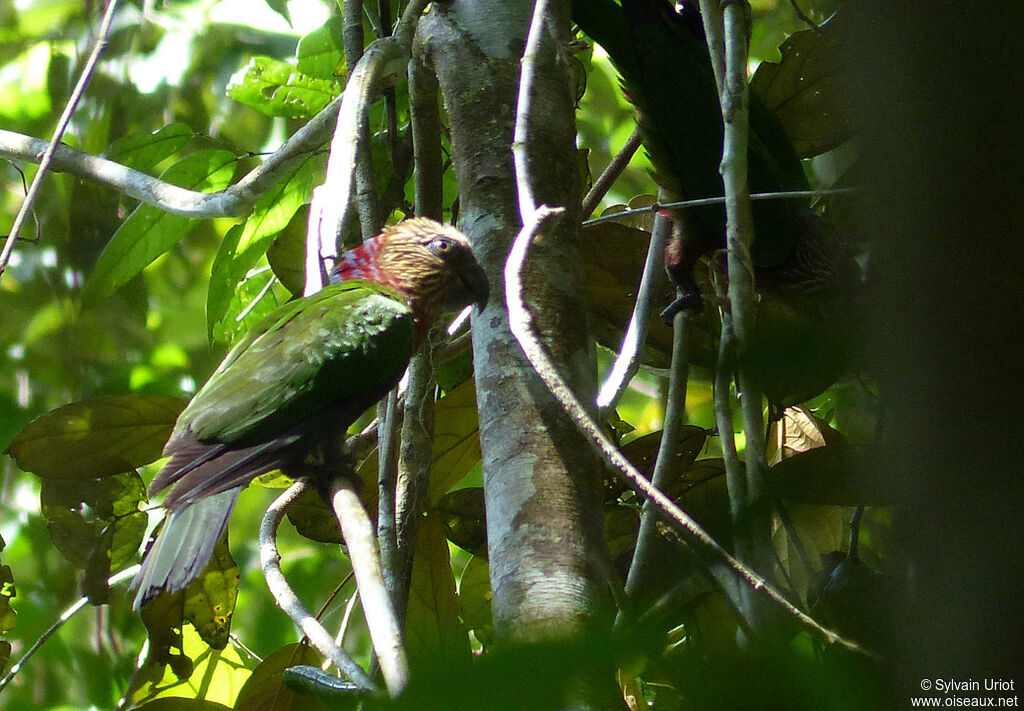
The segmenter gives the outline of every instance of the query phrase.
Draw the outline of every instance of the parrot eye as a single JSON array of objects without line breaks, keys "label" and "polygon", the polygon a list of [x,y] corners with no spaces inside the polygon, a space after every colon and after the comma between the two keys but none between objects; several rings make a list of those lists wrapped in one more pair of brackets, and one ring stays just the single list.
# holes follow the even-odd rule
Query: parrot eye
[{"label": "parrot eye", "polygon": [[453,242],[449,239],[442,237],[438,237],[429,242],[428,249],[437,256],[443,257],[451,253],[454,248]]}]

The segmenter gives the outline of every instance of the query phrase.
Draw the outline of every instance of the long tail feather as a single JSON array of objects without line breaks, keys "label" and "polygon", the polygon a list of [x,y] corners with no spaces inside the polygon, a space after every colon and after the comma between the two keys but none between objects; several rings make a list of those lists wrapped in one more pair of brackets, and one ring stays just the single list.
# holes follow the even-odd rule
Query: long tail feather
[{"label": "long tail feather", "polygon": [[164,591],[173,592],[181,590],[196,578],[209,561],[226,527],[229,516],[241,489],[235,488],[199,500],[192,504],[170,512],[162,531],[143,562],[141,569],[132,582],[132,586],[139,586],[133,605],[137,611],[148,601]]}]

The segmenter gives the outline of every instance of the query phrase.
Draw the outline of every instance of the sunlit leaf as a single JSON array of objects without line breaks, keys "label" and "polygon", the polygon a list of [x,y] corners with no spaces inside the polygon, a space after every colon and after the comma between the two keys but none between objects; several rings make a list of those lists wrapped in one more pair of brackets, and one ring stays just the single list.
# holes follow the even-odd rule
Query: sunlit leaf
[{"label": "sunlit leaf", "polygon": [[332,80],[345,76],[343,26],[343,19],[335,14],[325,24],[300,38],[296,53],[298,71],[319,79]]},{"label": "sunlit leaf", "polygon": [[317,78],[305,74],[289,64],[270,57],[258,56],[251,59],[242,76],[233,80],[228,89],[228,94],[235,100],[267,115],[291,118],[311,118],[341,92],[336,81]]},{"label": "sunlit leaf", "polygon": [[[142,204],[121,225],[101,254],[83,292],[85,302],[93,304],[113,293],[188,234],[196,220],[172,214],[153,206]],[[232,153],[217,148],[192,153],[170,167],[161,176],[162,180],[197,191],[214,192],[226,188],[235,170],[236,158]]]},{"label": "sunlit leaf", "polygon": [[491,601],[492,595],[489,578],[489,568],[485,558],[475,555],[466,566],[459,582],[459,599],[465,624],[484,647],[488,646],[493,639],[494,634]]},{"label": "sunlit leaf", "polygon": [[239,588],[239,567],[232,557],[228,547],[226,537],[222,537],[215,548],[211,559],[202,572],[184,591],[183,606],[183,616],[192,623],[196,630],[205,642],[215,649],[223,649],[227,643],[231,620],[234,610]]},{"label": "sunlit leaf", "polygon": [[316,157],[305,160],[289,178],[278,183],[257,201],[250,216],[241,229],[236,225],[226,235],[216,256],[211,275],[207,310],[208,330],[212,334],[227,312],[240,283],[266,253],[275,235],[285,228],[299,209],[311,199],[313,186],[323,181],[323,162]]},{"label": "sunlit leaf", "polygon": [[178,398],[154,395],[126,395],[97,397],[65,405],[35,419],[17,435],[8,450],[23,470],[32,472],[42,477],[88,479],[115,475],[149,463],[160,457],[162,449],[185,402]]}]

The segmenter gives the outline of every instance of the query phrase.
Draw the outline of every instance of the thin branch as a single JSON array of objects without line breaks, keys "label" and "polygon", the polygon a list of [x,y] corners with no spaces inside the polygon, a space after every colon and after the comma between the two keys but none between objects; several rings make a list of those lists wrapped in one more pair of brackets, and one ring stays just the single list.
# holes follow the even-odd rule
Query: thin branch
[{"label": "thin branch", "polygon": [[523,300],[522,268],[530,245],[545,220],[562,212],[561,208],[540,207],[532,213],[515,239],[504,269],[507,305],[509,310],[509,326],[535,371],[582,433],[589,438],[608,464],[615,468],[633,490],[650,500],[672,524],[690,536],[700,547],[726,564],[744,584],[761,593],[805,626],[821,635],[829,643],[837,643],[857,652],[871,654],[857,644],[824,627],[792,604],[766,580],[732,556],[693,519],[639,472],[608,438],[554,367],[550,357],[532,329],[532,318]]},{"label": "thin branch", "polygon": [[613,158],[583,199],[582,204],[581,215],[585,217],[591,215],[611,187],[628,165],[641,144],[641,135],[639,125],[633,132],[622,149]]},{"label": "thin branch", "polygon": [[98,30],[91,53],[87,59],[80,76],[59,118],[53,134],[39,160],[39,167],[34,176],[21,207],[16,216],[3,247],[0,251],[0,277],[1,279],[24,224],[31,212],[50,164],[72,116],[82,97],[106,44],[118,0],[109,0]]},{"label": "thin branch", "polygon": [[[19,660],[12,665],[7,673],[0,681],[0,692],[4,689],[15,677],[30,659],[63,625],[88,604],[89,600],[88,596],[83,596],[65,610],[57,619],[26,651]],[[134,577],[142,567],[139,563],[119,572],[108,579],[107,584],[109,588]]]},{"label": "thin branch", "polygon": [[[679,472],[677,463],[680,450],[680,435],[685,419],[685,404],[689,366],[688,339],[687,340],[689,314],[681,309],[673,318],[673,344],[668,392],[662,434],[651,482],[658,489],[664,491]],[[634,597],[642,589],[649,578],[655,541],[659,538],[657,528],[659,511],[654,503],[649,499],[644,502],[637,541],[627,578],[625,589],[627,596]]]},{"label": "thin branch", "polygon": [[443,171],[440,110],[439,105],[439,88],[437,79],[427,62],[425,43],[418,35],[413,47],[413,58],[410,64],[409,87],[410,114],[414,156],[415,207],[417,215],[441,220],[443,211]]},{"label": "thin branch", "polygon": [[[222,191],[207,193],[185,189],[110,160],[82,152],[61,144],[52,156],[51,170],[66,173],[110,187],[130,197],[173,214],[198,218],[231,217],[245,215],[258,198],[292,170],[293,166],[329,139],[341,101],[340,96],[330,103],[293,135],[276,151],[237,183]],[[47,141],[0,129],[0,157],[39,163],[48,145]]]},{"label": "thin branch", "polygon": [[817,32],[820,32],[820,26],[802,10],[797,1],[798,0],[789,0],[790,3],[797,17],[811,28]]},{"label": "thin branch", "polygon": [[299,481],[288,488],[270,505],[260,525],[259,538],[259,548],[261,567],[269,589],[276,602],[309,639],[313,646],[335,665],[346,677],[363,689],[374,691],[380,690],[362,668],[338,646],[334,644],[333,638],[313,615],[305,609],[287,582],[280,567],[280,558],[276,542],[277,531],[285,512],[285,508],[305,491],[306,483]]},{"label": "thin branch", "polygon": [[664,281],[664,250],[668,235],[672,227],[671,219],[659,213],[655,219],[648,251],[631,319],[624,336],[622,345],[610,372],[598,393],[597,404],[602,413],[613,410],[632,379],[639,370],[654,294]]},{"label": "thin branch", "polygon": [[343,27],[342,34],[346,63],[346,69],[350,73],[362,57],[363,48],[365,43],[363,27],[363,5],[362,0],[345,0],[342,4],[342,17]]},{"label": "thin branch", "polygon": [[536,206],[529,174],[527,150],[529,134],[528,122],[532,107],[532,92],[536,69],[536,64],[545,29],[545,18],[548,4],[547,0],[536,0],[531,20],[529,32],[522,57],[512,147],[520,214],[524,224],[535,211]]},{"label": "thin branch", "polygon": [[390,597],[382,576],[379,553],[373,527],[353,485],[342,477],[337,477],[334,482],[332,497],[333,508],[340,524],[358,589],[366,623],[389,694],[394,698],[402,691],[408,682],[409,670],[400,628]]},{"label": "thin branch", "polygon": [[[584,221],[583,227],[626,219],[641,215],[658,212],[665,209],[686,208],[725,204],[726,197],[705,198],[664,203],[658,202],[649,206],[617,212]],[[846,187],[822,190],[781,191],[773,192],[755,193],[748,196],[751,201],[787,199],[803,199],[810,198],[815,199],[826,196],[848,194],[856,192],[856,188]]]},{"label": "thin branch", "polygon": [[378,449],[378,501],[377,534],[386,589],[393,595],[399,586],[399,578],[397,570],[397,525],[396,500],[399,454],[399,423],[397,401],[397,388],[390,391],[385,399],[377,407],[379,427],[377,431]]}]

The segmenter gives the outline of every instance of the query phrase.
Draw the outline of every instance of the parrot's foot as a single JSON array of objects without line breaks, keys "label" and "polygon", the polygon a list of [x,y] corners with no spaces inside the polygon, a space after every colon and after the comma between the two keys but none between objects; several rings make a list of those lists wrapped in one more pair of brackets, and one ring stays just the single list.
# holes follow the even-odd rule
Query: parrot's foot
[{"label": "parrot's foot", "polygon": [[701,310],[703,303],[703,298],[698,290],[686,291],[680,290],[675,300],[661,312],[660,316],[665,323],[671,326],[676,315],[682,311],[695,312]]}]

